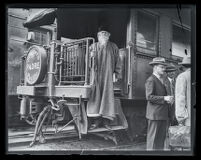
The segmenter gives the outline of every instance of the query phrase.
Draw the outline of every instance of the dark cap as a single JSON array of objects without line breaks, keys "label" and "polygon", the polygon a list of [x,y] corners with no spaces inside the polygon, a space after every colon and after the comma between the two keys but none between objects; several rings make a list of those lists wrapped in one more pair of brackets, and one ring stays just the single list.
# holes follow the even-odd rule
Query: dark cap
[{"label": "dark cap", "polygon": [[98,32],[104,31],[108,31],[106,32],[110,33],[108,27],[104,26],[100,26],[98,29]]},{"label": "dark cap", "polygon": [[166,70],[164,71],[169,72],[173,72],[177,70],[176,66],[174,64],[170,63],[166,68]]}]

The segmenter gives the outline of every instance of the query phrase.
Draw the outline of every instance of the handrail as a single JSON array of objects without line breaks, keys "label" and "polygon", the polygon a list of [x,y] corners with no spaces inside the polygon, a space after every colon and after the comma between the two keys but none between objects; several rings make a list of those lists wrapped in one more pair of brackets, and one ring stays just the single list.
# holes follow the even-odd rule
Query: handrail
[{"label": "handrail", "polygon": [[[91,37],[88,37],[76,40],[72,42],[65,43],[57,40],[50,41],[50,45],[55,45],[54,48],[59,46],[59,54],[56,54],[55,49],[54,50],[54,56],[60,55],[56,58],[58,58],[55,63],[56,67],[54,68],[59,70],[58,76],[59,76],[57,80],[59,81],[59,85],[63,84],[64,83],[71,84],[69,83],[74,83],[81,84],[79,83],[84,81],[84,83],[85,84],[81,83],[82,85],[88,85],[90,80],[89,77],[90,72],[89,71],[90,66],[89,53],[89,48],[91,43],[95,43],[95,39]],[[80,79],[76,82],[74,78],[78,78]]]},{"label": "handrail", "polygon": [[132,86],[131,88],[132,84],[132,74],[131,59],[131,47],[133,47],[134,43],[133,42],[129,42],[127,47],[128,49],[128,78],[127,87],[129,95],[129,98],[133,97],[132,96]]}]

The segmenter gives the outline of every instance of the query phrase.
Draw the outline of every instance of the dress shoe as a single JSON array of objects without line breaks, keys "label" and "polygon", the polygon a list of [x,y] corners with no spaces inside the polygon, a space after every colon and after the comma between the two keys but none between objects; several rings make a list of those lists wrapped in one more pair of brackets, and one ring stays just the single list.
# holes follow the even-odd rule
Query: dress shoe
[{"label": "dress shoe", "polygon": [[104,127],[109,130],[113,130],[112,129],[108,124],[104,124]]},{"label": "dress shoe", "polygon": [[89,129],[90,130],[92,130],[98,128],[98,124],[95,124],[95,123],[91,125]]}]

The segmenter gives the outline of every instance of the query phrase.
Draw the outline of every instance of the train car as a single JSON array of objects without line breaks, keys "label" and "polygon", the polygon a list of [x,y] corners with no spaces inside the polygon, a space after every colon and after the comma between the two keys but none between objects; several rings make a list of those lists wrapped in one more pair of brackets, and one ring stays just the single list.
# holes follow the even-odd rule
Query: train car
[{"label": "train car", "polygon": [[[128,127],[117,126],[112,130],[126,130],[127,135],[131,140],[135,140],[140,137],[146,137],[146,128],[147,124],[145,116],[146,107],[145,90],[144,84],[146,80],[152,73],[152,69],[148,63],[156,56],[164,57],[168,61],[178,66],[178,74],[180,67],[176,64],[181,61],[183,57],[191,54],[191,10],[188,6],[180,8],[174,5],[169,8],[138,8],[134,7],[110,8],[71,8],[73,7],[43,9],[38,12],[31,14],[23,25],[28,29],[28,40],[29,48],[26,53],[22,56],[22,66],[21,83],[17,87],[17,93],[21,99],[20,108],[20,113],[21,117],[30,124],[36,125],[35,134],[32,144],[35,142],[37,135],[42,135],[41,127],[51,114],[51,120],[56,124],[67,119],[67,123],[60,129],[56,129],[57,133],[72,122],[75,122],[75,127],[80,138],[82,137],[81,128],[81,118],[88,118],[84,115],[87,102],[89,98],[92,85],[91,80],[93,76],[93,59],[90,58],[89,53],[90,45],[97,41],[96,35],[98,27],[103,24],[108,26],[111,33],[111,41],[117,44],[119,48],[119,56],[121,60],[122,74],[123,79],[120,84],[114,81],[114,91],[117,102],[120,102],[128,123]],[[46,37],[46,44],[38,43],[36,39],[38,32],[43,32]],[[101,129],[94,131],[88,131],[86,133],[106,131]],[[71,114],[67,113],[64,106],[67,106]],[[76,114],[73,114],[70,108],[74,108]],[[71,120],[65,117],[70,115]]]},{"label": "train car", "polygon": [[8,97],[7,98],[7,107],[8,119],[7,123],[9,127],[15,126],[22,123],[25,125],[26,124],[22,122],[24,121],[20,121],[20,115],[18,114],[19,110],[19,106],[20,104],[17,93],[17,85],[19,85],[20,81],[21,56],[23,55],[25,50],[27,50],[27,49],[24,44],[26,40],[28,29],[23,26],[23,22],[25,22],[28,15],[28,11],[26,10],[13,8],[13,9],[8,8],[7,13],[7,52],[8,50],[7,59],[7,81],[6,83],[8,87],[7,90]]},{"label": "train car", "polygon": [[[7,87],[7,107],[8,105],[7,111],[8,115],[7,123],[8,127],[14,127],[18,126],[25,125],[24,121],[20,121],[19,107],[20,103],[18,97],[17,90],[17,86],[21,83],[23,79],[21,78],[22,74],[21,59],[30,46],[35,44],[38,45],[46,45],[50,42],[46,41],[50,38],[49,37],[48,33],[50,33],[46,31],[54,25],[49,26],[38,29],[37,28],[28,30],[30,29],[24,27],[23,24],[27,19],[30,15],[41,10],[42,9],[26,10],[28,9],[18,8],[8,8],[7,13],[7,52],[8,50],[7,59],[7,83],[6,81]],[[34,41],[30,40],[34,33],[35,36]]]}]

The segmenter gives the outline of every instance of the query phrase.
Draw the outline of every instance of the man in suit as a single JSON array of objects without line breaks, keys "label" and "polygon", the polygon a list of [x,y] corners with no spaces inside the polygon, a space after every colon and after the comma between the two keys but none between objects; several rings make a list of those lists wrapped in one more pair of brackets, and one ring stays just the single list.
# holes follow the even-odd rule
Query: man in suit
[{"label": "man in suit", "polygon": [[[171,95],[175,97],[175,85],[177,73],[176,74],[177,69],[175,65],[171,63],[166,67],[167,78],[166,79],[167,83],[170,87],[170,93],[167,95]],[[178,125],[178,123],[175,116],[175,103],[173,103],[173,104],[169,106],[169,112],[170,124],[168,124],[172,126],[174,125]]]},{"label": "man in suit", "polygon": [[183,124],[187,126],[190,126],[191,122],[191,61],[190,57],[184,57],[182,63],[179,63],[184,67],[185,71],[184,72],[179,74],[176,80],[175,91],[175,112],[177,120],[179,124]]},{"label": "man in suit", "polygon": [[145,84],[146,95],[147,103],[146,118],[148,119],[147,138],[147,150],[163,150],[167,132],[168,122],[168,105],[174,102],[174,97],[167,94],[167,91],[166,87],[164,83],[164,79],[163,77],[165,72],[166,66],[167,65],[164,58],[160,57],[155,57],[149,64],[154,67],[153,68],[153,73],[147,80]]}]

